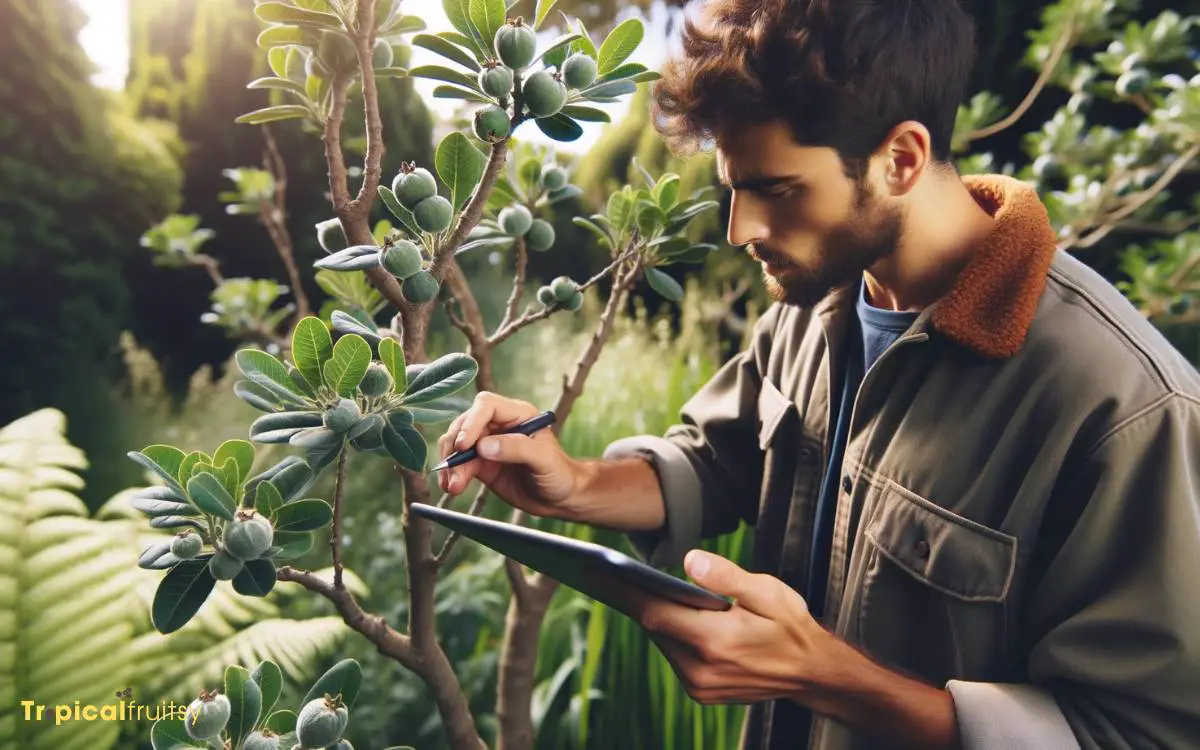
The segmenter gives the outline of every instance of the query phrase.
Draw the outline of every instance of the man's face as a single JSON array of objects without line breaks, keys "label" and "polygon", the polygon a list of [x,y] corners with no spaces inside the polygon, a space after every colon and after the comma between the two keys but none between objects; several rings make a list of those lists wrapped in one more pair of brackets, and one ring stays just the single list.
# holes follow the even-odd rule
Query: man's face
[{"label": "man's face", "polygon": [[903,224],[899,206],[891,206],[873,193],[867,180],[857,183],[846,176],[840,157],[832,148],[797,145],[784,125],[774,122],[742,128],[717,150],[717,170],[722,183],[733,188],[727,241],[732,245],[745,245],[753,258],[762,262],[766,289],[774,300],[804,307],[813,306],[834,289],[858,281],[864,271],[896,249]]}]

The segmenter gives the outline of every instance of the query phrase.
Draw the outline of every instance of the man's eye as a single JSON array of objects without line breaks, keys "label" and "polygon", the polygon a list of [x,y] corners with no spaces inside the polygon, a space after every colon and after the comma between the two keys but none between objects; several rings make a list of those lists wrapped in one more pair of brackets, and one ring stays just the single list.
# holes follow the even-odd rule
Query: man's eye
[{"label": "man's eye", "polygon": [[766,197],[775,199],[789,198],[795,195],[796,191],[793,187],[789,186],[786,187],[774,189],[765,193]]}]

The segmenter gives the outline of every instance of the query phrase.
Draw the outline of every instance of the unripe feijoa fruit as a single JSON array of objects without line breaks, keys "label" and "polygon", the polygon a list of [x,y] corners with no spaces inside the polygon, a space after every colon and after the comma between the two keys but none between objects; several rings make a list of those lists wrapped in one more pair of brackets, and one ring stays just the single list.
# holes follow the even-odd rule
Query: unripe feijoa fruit
[{"label": "unripe feijoa fruit", "polygon": [[225,550],[221,550],[214,555],[209,561],[208,568],[213,577],[217,580],[231,580],[240,573],[245,563]]},{"label": "unripe feijoa fruit", "polygon": [[321,62],[330,70],[336,72],[349,72],[357,66],[357,52],[354,42],[341,33],[334,31],[324,31],[318,44],[317,54]]},{"label": "unripe feijoa fruit", "polygon": [[172,542],[171,547],[171,553],[176,557],[182,560],[189,560],[194,558],[199,554],[203,547],[203,541],[201,537],[193,531],[187,531],[178,534]]},{"label": "unripe feijoa fruit", "polygon": [[242,745],[242,750],[278,750],[279,746],[279,740],[278,736],[268,730],[264,730],[254,732],[247,736]]},{"label": "unripe feijoa fruit", "polygon": [[448,199],[439,195],[434,195],[421,201],[412,209],[415,221],[421,230],[432,233],[443,231],[450,225],[453,215],[453,208]]},{"label": "unripe feijoa fruit", "polygon": [[422,268],[422,256],[421,251],[415,243],[407,240],[399,240],[380,250],[380,261],[382,266],[395,277],[402,279],[410,277]]},{"label": "unripe feijoa fruit", "polygon": [[229,699],[224,695],[213,691],[212,693],[204,692],[189,705],[185,714],[184,723],[186,732],[192,739],[205,740],[218,737],[225,728],[230,718],[231,712],[231,705]]},{"label": "unripe feijoa fruit", "polygon": [[296,722],[296,737],[304,750],[325,748],[341,739],[348,723],[348,711],[342,702],[334,698],[325,697],[312,700],[301,709]]},{"label": "unripe feijoa fruit", "polygon": [[361,414],[357,404],[354,400],[347,398],[341,398],[337,404],[326,410],[323,416],[323,423],[325,427],[337,433],[343,433],[350,429],[358,420]]},{"label": "unripe feijoa fruit", "polygon": [[525,107],[536,117],[547,117],[558,113],[566,103],[568,93],[566,87],[548,70],[543,69],[532,73],[524,82],[522,88],[522,94]]},{"label": "unripe feijoa fruit", "polygon": [[548,222],[542,219],[534,219],[528,231],[525,235],[525,240],[528,248],[534,251],[542,252],[547,250],[554,244],[555,238],[555,233],[552,225]]},{"label": "unripe feijoa fruit", "polygon": [[372,64],[373,68],[378,69],[391,67],[394,61],[394,51],[391,45],[385,39],[378,39],[372,51]]},{"label": "unripe feijoa fruit", "polygon": [[541,286],[537,292],[537,299],[542,305],[548,307],[555,304],[557,300],[552,290],[549,286]]},{"label": "unripe feijoa fruit", "polygon": [[564,83],[569,87],[575,89],[582,89],[588,87],[595,81],[597,73],[597,63],[593,58],[583,53],[575,53],[565,60],[562,70]]},{"label": "unripe feijoa fruit", "polygon": [[401,286],[402,295],[410,302],[419,304],[430,301],[436,297],[440,288],[440,284],[432,274],[427,271],[423,270],[405,280]]},{"label": "unripe feijoa fruit", "polygon": [[412,211],[416,205],[425,199],[436,195],[437,191],[436,180],[428,170],[423,168],[416,168],[409,172],[402,171],[393,181],[392,189],[400,203],[406,208]]},{"label": "unripe feijoa fruit", "polygon": [[353,745],[347,740],[343,739],[333,745],[329,746],[328,750],[354,750]]},{"label": "unripe feijoa fruit", "polygon": [[577,287],[574,282],[569,277],[563,276],[559,276],[552,281],[550,285],[552,291],[557,301],[564,303],[569,301],[576,292]]},{"label": "unripe feijoa fruit", "polygon": [[391,390],[393,383],[390,373],[384,365],[377,362],[369,366],[358,387],[366,396],[374,398],[384,395]]},{"label": "unripe feijoa fruit", "polygon": [[582,307],[584,300],[584,296],[582,292],[576,291],[572,297],[563,304],[564,308],[570,311],[577,311]]},{"label": "unripe feijoa fruit", "polygon": [[488,143],[500,142],[507,138],[510,133],[510,122],[508,114],[503,108],[495,105],[488,105],[476,111],[473,120],[473,127],[475,135],[481,140]]},{"label": "unripe feijoa fruit", "polygon": [[239,510],[234,520],[225,527],[223,540],[225,552],[242,561],[254,560],[269,550],[272,544],[274,529],[269,519],[253,510]]},{"label": "unripe feijoa fruit", "polygon": [[556,164],[547,164],[543,166],[540,178],[541,184],[546,190],[554,191],[563,188],[567,182],[567,174],[565,170]]},{"label": "unripe feijoa fruit", "polygon": [[530,229],[534,218],[528,208],[519,204],[515,204],[502,209],[498,217],[498,222],[502,230],[510,236],[524,236]]},{"label": "unripe feijoa fruit", "polygon": [[494,48],[501,61],[509,68],[515,70],[521,70],[532,62],[536,54],[536,35],[532,28],[523,25],[519,18],[508,22],[497,31],[494,41]]},{"label": "unripe feijoa fruit", "polygon": [[481,70],[478,76],[478,82],[481,89],[487,94],[498,99],[508,96],[512,91],[514,80],[513,70],[501,65],[494,65]]}]

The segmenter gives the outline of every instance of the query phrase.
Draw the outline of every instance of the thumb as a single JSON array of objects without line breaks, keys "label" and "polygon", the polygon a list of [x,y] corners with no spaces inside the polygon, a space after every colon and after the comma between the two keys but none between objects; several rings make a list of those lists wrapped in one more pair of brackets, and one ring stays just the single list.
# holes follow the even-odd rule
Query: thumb
[{"label": "thumb", "polygon": [[733,597],[739,605],[763,617],[776,617],[779,599],[774,588],[782,583],[771,576],[749,572],[728,559],[700,549],[690,550],[684,560],[685,571],[701,586],[720,595]]},{"label": "thumb", "polygon": [[476,446],[478,455],[488,461],[509,464],[524,464],[538,472],[548,472],[553,470],[553,453],[546,449],[547,445],[537,443],[529,436],[521,434],[508,434],[487,436],[480,439]]}]

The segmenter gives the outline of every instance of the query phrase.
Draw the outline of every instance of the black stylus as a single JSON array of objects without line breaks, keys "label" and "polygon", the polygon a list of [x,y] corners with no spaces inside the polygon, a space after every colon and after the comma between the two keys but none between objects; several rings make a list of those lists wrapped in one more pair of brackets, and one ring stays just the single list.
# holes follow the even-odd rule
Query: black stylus
[{"label": "black stylus", "polygon": [[[539,414],[521,423],[498,434],[518,434],[531,435],[536,432],[555,423],[556,417],[553,411],[544,411]],[[467,449],[450,454],[446,459],[432,469],[434,471],[450,468],[470,461],[478,456],[475,445]]]}]

